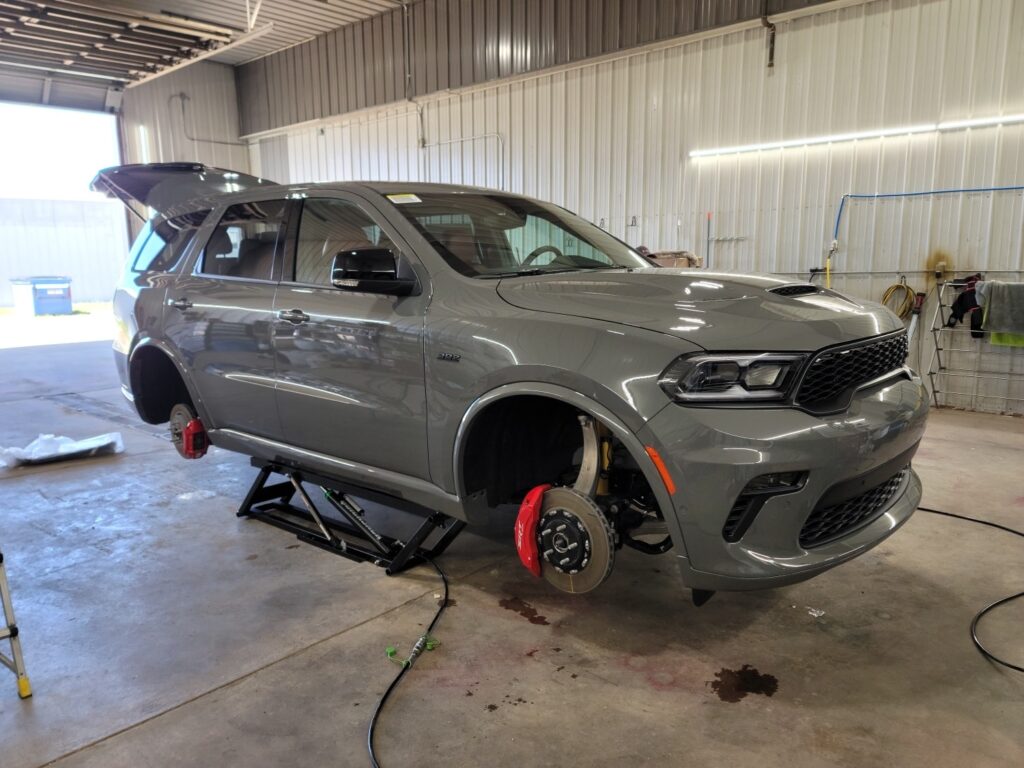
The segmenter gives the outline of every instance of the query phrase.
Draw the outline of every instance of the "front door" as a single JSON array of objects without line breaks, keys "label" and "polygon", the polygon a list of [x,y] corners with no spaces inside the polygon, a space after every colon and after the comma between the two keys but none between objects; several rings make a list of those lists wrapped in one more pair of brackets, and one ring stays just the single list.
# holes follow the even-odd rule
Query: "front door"
[{"label": "front door", "polygon": [[273,439],[282,439],[274,391],[275,363],[273,345],[274,298],[283,261],[287,212],[293,204],[282,199],[233,204],[223,212],[190,271],[182,274],[166,294],[165,323],[168,339],[177,349],[187,365],[209,421],[207,428],[232,429]]},{"label": "front door", "polygon": [[311,197],[303,201],[295,247],[276,297],[275,344],[278,364],[277,377],[278,408],[287,442],[305,449],[365,465],[428,479],[422,333],[427,294],[425,287],[413,295],[400,297],[338,289],[331,284],[333,258],[340,252],[387,248],[400,255],[405,269],[413,268],[408,249],[365,201],[343,193],[330,193],[331,197]]}]

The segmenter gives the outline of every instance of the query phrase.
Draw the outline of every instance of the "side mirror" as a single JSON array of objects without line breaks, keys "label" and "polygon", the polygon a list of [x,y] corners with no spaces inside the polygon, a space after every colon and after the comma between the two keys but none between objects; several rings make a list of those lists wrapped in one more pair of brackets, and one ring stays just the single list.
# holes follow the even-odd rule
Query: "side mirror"
[{"label": "side mirror", "polygon": [[336,288],[349,291],[403,296],[412,293],[416,285],[415,277],[399,277],[399,258],[392,250],[384,248],[375,248],[355,251],[345,251],[337,253],[334,258],[332,268],[332,283]]}]

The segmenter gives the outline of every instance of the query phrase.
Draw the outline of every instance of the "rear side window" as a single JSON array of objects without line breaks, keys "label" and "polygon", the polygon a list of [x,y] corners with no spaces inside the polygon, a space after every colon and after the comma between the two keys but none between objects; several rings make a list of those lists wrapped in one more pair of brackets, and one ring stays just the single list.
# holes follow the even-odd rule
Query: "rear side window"
[{"label": "rear side window", "polygon": [[153,272],[166,272],[174,270],[181,262],[195,236],[198,229],[211,211],[203,210],[165,220],[160,220],[151,224],[149,234],[135,254],[131,270],[138,273]]},{"label": "rear side window", "polygon": [[237,204],[228,208],[218,223],[205,247],[198,269],[199,273],[214,276],[266,280],[272,280],[274,264],[284,240],[284,222],[288,203],[284,199]]}]

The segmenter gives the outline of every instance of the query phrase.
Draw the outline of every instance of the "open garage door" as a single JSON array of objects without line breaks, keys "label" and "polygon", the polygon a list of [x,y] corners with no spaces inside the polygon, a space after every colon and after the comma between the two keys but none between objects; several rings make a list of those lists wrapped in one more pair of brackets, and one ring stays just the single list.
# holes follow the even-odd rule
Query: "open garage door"
[{"label": "open garage door", "polygon": [[0,117],[5,141],[0,149],[0,241],[3,245],[0,261],[0,347],[59,343],[112,337],[113,324],[108,303],[128,252],[122,207],[88,190],[97,166],[116,164],[119,158],[116,116],[96,112],[0,103]]}]

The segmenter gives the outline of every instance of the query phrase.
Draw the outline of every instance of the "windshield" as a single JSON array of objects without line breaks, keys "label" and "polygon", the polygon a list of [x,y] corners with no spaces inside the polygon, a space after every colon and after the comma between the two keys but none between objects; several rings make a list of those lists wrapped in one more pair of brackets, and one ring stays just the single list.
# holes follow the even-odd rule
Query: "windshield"
[{"label": "windshield", "polygon": [[386,194],[394,205],[426,238],[451,267],[467,276],[489,278],[592,269],[647,268],[653,266],[632,249],[603,230],[557,206],[513,196],[484,193],[436,193],[414,194]]}]

